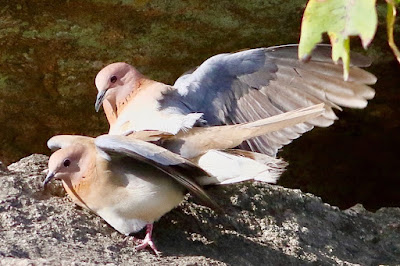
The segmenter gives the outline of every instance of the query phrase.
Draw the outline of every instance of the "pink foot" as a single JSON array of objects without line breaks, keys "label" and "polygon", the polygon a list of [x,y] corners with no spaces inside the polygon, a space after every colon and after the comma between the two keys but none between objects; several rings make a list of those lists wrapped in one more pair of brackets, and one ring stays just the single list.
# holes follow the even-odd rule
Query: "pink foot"
[{"label": "pink foot", "polygon": [[141,243],[134,248],[137,250],[141,250],[147,247],[148,245],[154,251],[157,256],[161,255],[161,252],[157,250],[157,249],[153,241],[152,240],[152,236],[153,224],[147,224],[146,233],[146,235],[144,239],[139,241],[141,241]]}]

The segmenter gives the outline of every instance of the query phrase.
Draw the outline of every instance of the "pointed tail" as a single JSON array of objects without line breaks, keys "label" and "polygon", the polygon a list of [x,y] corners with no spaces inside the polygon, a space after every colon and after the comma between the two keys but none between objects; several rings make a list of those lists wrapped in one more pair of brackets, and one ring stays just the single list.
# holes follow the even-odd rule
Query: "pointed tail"
[{"label": "pointed tail", "polygon": [[280,114],[253,122],[233,125],[206,127],[201,127],[193,128],[187,132],[180,132],[174,137],[165,141],[163,146],[172,151],[181,155],[186,158],[193,158],[203,154],[209,150],[215,149],[220,150],[233,148],[239,145],[246,140],[263,135],[270,132],[275,131],[304,122],[319,116],[324,112],[324,103],[315,105]]}]

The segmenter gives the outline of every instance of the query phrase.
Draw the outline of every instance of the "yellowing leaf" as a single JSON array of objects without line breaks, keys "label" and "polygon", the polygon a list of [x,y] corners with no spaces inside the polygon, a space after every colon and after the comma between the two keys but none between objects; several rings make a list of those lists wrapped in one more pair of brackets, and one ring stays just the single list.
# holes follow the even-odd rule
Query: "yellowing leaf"
[{"label": "yellowing leaf", "polygon": [[396,6],[400,1],[398,0],[387,0],[387,29],[388,41],[389,45],[391,48],[399,63],[400,63],[400,52],[395,43],[393,34],[394,28],[393,30],[396,14]]},{"label": "yellowing leaf", "polygon": [[341,58],[343,62],[344,76],[345,81],[348,77],[349,61],[349,53],[350,49],[349,36],[359,36],[365,49],[372,40],[376,31],[377,25],[377,15],[375,7],[375,0],[310,0],[307,5],[306,9],[303,16],[299,49],[299,59],[307,58],[316,44],[322,40],[322,33],[327,32],[332,45],[332,59],[336,62]]}]

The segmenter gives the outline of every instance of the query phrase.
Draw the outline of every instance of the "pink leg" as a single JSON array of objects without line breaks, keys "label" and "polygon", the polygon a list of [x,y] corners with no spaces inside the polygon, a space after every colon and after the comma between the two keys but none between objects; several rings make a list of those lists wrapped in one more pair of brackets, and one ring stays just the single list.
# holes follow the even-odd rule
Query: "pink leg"
[{"label": "pink leg", "polygon": [[148,245],[154,251],[156,255],[160,255],[162,253],[158,251],[153,241],[152,240],[152,236],[153,224],[147,224],[146,229],[146,235],[144,239],[140,241],[142,242],[134,248],[137,250],[141,250],[147,247]]}]

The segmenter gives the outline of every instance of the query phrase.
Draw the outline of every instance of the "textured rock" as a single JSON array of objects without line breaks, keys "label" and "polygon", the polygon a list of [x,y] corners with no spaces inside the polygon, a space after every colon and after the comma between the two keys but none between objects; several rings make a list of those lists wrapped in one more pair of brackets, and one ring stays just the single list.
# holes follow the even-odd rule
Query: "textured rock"
[{"label": "textured rock", "polygon": [[0,173],[2,173],[7,172],[7,168],[0,160]]},{"label": "textured rock", "polygon": [[[157,257],[148,250],[138,252],[134,251],[134,241],[116,232],[97,216],[74,205],[64,193],[59,182],[52,182],[47,191],[42,190],[41,183],[44,178],[48,156],[40,155],[31,155],[9,166],[9,171],[0,175],[0,265],[89,265],[93,264],[130,265],[137,263],[168,265],[203,265],[207,264],[224,265],[301,265],[308,264],[327,265],[338,264],[355,265],[400,264],[400,208],[383,208],[374,213],[366,211],[360,204],[350,209],[343,211],[322,202],[320,198],[295,190],[258,183],[254,184],[249,183],[232,186],[214,187],[210,189],[210,193],[225,210],[225,214],[217,214],[208,208],[197,204],[191,197],[156,223],[154,234],[154,240],[163,253],[163,257]],[[143,233],[139,233],[138,237],[143,237]]]}]

